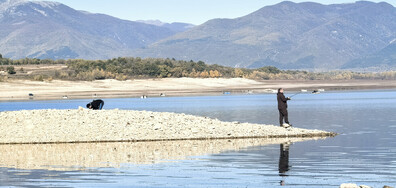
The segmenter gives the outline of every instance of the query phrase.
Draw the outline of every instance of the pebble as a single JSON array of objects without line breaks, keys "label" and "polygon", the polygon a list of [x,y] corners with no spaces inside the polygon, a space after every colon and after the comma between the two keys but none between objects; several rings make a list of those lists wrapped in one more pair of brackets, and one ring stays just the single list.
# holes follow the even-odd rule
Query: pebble
[{"label": "pebble", "polygon": [[360,187],[356,184],[350,183],[344,183],[340,185],[340,188],[358,188]]}]

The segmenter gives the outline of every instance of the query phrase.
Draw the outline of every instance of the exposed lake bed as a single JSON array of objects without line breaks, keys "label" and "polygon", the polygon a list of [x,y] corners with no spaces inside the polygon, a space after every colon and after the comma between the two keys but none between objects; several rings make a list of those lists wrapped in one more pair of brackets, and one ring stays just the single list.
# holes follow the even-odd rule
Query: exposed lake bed
[{"label": "exposed lake bed", "polygon": [[94,97],[107,98],[123,98],[140,97],[143,95],[151,97],[158,97],[162,94],[168,96],[207,96],[220,95],[224,93],[237,94],[251,94],[270,93],[277,90],[280,86],[293,91],[309,90],[311,92],[316,89],[335,90],[381,89],[396,88],[396,83],[392,80],[302,80],[298,81],[294,80],[254,80],[243,78],[163,78],[161,79],[138,79],[122,81],[109,79],[103,80],[96,80],[91,82],[85,81],[70,81],[56,80],[43,82],[27,80],[9,80],[5,82],[1,82],[0,93],[0,101],[17,101],[33,99],[38,100],[77,99],[85,99]]},{"label": "exposed lake bed", "polygon": [[235,122],[226,122],[209,118],[177,113],[139,111],[117,110],[91,110],[80,107],[78,110],[40,110],[22,111],[0,112],[0,144],[18,144],[41,143],[74,143],[97,142],[149,141],[180,140],[250,138],[276,138],[332,136],[337,134],[318,130],[311,130],[291,127],[287,129],[279,126],[255,124]]}]

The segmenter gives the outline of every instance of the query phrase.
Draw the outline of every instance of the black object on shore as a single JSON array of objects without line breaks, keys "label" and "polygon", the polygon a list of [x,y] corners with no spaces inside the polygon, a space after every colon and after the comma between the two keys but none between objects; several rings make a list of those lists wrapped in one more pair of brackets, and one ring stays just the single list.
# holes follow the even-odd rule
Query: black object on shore
[{"label": "black object on shore", "polygon": [[314,90],[313,89],[312,94],[319,94],[320,92],[318,90]]},{"label": "black object on shore", "polygon": [[94,100],[86,105],[87,108],[95,110],[101,110],[103,108],[104,102],[103,100],[99,99],[98,100]]}]

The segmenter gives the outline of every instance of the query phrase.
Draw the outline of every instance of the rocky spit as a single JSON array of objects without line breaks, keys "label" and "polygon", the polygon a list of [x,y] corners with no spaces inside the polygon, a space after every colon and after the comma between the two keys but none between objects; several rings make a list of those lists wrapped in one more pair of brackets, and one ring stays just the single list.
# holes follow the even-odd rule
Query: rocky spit
[{"label": "rocky spit", "polygon": [[21,144],[44,143],[73,143],[96,142],[112,142],[145,141],[182,140],[205,139],[255,138],[271,138],[333,136],[337,134],[319,130],[312,130],[297,128],[292,128],[286,129],[278,126],[235,122],[226,122],[211,118],[182,114],[162,112],[136,111],[113,109],[115,110],[104,110],[98,111],[81,108],[77,109],[65,110],[31,110],[0,112],[0,144]]}]

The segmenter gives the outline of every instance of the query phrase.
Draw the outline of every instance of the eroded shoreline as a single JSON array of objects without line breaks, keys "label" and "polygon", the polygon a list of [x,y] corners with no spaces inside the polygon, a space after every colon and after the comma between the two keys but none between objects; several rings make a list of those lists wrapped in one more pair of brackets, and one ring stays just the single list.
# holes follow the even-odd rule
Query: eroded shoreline
[{"label": "eroded shoreline", "polygon": [[204,117],[182,114],[163,112],[133,111],[129,110],[108,110],[96,111],[80,108],[73,110],[31,110],[0,112],[0,144],[19,144],[81,143],[112,142],[166,141],[185,140],[233,139],[238,138],[280,138],[303,137],[318,137],[335,136],[335,133],[318,130],[313,130],[297,128],[286,129],[278,126],[235,122],[225,122],[215,119]]},{"label": "eroded shoreline", "polygon": [[[66,81],[54,80],[50,82],[42,82],[23,80],[12,80],[5,82],[1,82],[0,93],[0,101],[18,101],[31,99],[40,100],[71,99],[86,99],[94,97],[99,98],[122,98],[139,97],[143,95],[151,97],[160,96],[161,92],[167,96],[187,96],[210,95],[220,95],[225,92],[242,94],[251,93],[267,93],[280,87],[285,88],[288,92],[293,91],[299,91],[303,89],[310,91],[321,88],[327,90],[350,90],[373,89],[396,89],[396,82],[392,80],[312,80],[308,81],[292,80],[252,80],[240,78],[232,78],[228,79],[220,78],[209,78],[205,79],[193,78],[168,78],[166,79],[147,79],[122,81],[112,80],[99,80],[90,82],[76,81]],[[34,97],[29,96],[30,92]]]}]

